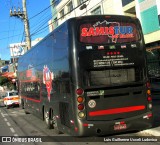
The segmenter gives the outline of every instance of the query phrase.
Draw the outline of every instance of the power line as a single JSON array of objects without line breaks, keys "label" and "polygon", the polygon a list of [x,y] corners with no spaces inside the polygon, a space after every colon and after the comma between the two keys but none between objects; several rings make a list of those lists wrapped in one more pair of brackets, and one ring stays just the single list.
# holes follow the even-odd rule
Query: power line
[{"label": "power line", "polygon": [[[24,31],[23,34],[20,34],[9,36],[9,32],[13,31],[17,31],[15,29],[15,23],[14,25],[14,29],[12,30],[10,30],[10,16],[9,18],[9,30],[8,31],[1,31],[1,33],[4,32],[3,33],[7,32],[6,33],[8,32],[8,37],[0,38],[0,40],[2,40],[12,38],[16,36],[17,36],[24,35]],[[49,6],[38,13],[30,18],[31,19],[35,18],[37,16],[45,11],[53,5],[51,5]],[[10,5],[13,5],[12,0],[10,0]],[[48,17],[48,16],[47,15],[47,17]],[[22,37],[23,37],[24,36],[22,36]]]},{"label": "power line", "polygon": [[7,34],[8,34],[7,42],[7,46],[9,43],[9,38],[10,26],[10,16],[9,18],[9,30]]},{"label": "power line", "polygon": [[[44,24],[44,21],[46,24],[46,21],[49,21],[47,20],[52,18],[51,14],[48,15],[44,18],[39,21],[36,21],[38,22],[34,24],[31,28],[31,30],[32,28],[34,32],[37,28],[38,27],[42,25],[45,25]],[[41,18],[42,18],[42,17],[41,16]],[[35,29],[33,29],[33,28],[34,28]],[[42,23],[43,23],[43,24],[42,24]]]},{"label": "power line", "polygon": [[49,28],[46,28],[41,32],[37,32],[34,34],[33,32],[33,35],[31,34],[33,37],[36,33],[36,35],[46,32],[47,31],[45,30]]},{"label": "power line", "polygon": [[14,31],[18,31],[20,29],[14,29],[16,30],[12,30],[0,31],[0,33],[6,33]]},{"label": "power line", "polygon": [[[31,34],[31,36],[37,32],[39,32],[39,29],[43,27],[52,17],[49,17],[47,20],[42,23],[41,22],[41,26],[40,24],[38,28],[36,26],[36,30]],[[47,24],[47,26],[48,26],[48,25]]]},{"label": "power line", "polygon": [[23,33],[12,36],[1,38],[0,40],[2,40],[14,37],[22,35],[22,34]]},{"label": "power line", "polygon": [[[88,0],[85,1],[73,9],[72,9],[73,10],[65,14],[63,16],[55,20],[50,24],[40,29],[39,31],[36,32],[35,33],[31,34],[32,37],[34,35],[36,34],[50,25],[57,22],[56,22],[84,4],[85,2],[87,2]],[[90,1],[89,1],[90,2]],[[55,14],[56,14],[56,13]]]},{"label": "power line", "polygon": [[[13,30],[14,28],[13,34],[12,35],[14,36],[16,24],[17,21],[15,19]],[[12,42],[13,38],[12,36],[11,42]]]},{"label": "power line", "polygon": [[[29,18],[29,20],[30,20],[36,17],[48,9],[52,6],[52,4],[50,5],[35,15]],[[24,34],[23,32],[21,43],[23,40]],[[36,24],[36,26],[37,26],[37,25]]]},{"label": "power line", "polygon": [[29,19],[29,20],[32,19],[45,11],[53,5],[52,3],[51,5],[41,11],[35,15],[30,18]]},{"label": "power line", "polygon": [[[73,10],[69,12],[64,15],[56,20],[55,20],[50,24],[48,25],[47,23],[47,26],[42,27],[42,25],[43,25],[47,22],[45,21],[38,27],[42,29],[37,30],[39,29],[35,30],[36,31],[32,33],[31,36],[34,36],[35,34],[39,34],[39,32],[43,30],[44,29],[45,29],[50,25],[56,22],[62,18],[63,17],[67,15],[76,9],[81,6],[88,1],[90,2],[92,0],[87,0],[85,1],[73,9],[71,9]],[[35,18],[36,17],[51,7],[53,4],[51,4],[51,5],[41,11],[35,15],[30,18],[29,19],[29,20]],[[21,34],[15,35],[9,37],[1,38],[0,40],[11,38],[13,37],[22,35],[22,39],[21,42],[23,40],[24,34],[25,33]],[[93,7],[89,9],[87,10],[89,10],[93,8]],[[82,16],[84,14],[83,12]]]},{"label": "power line", "polygon": [[[48,25],[46,26],[45,26],[38,31],[30,35],[32,36],[38,33],[44,29],[45,29],[50,25],[52,25],[52,24],[57,22],[59,20],[67,15],[76,9],[81,6],[88,1],[88,4],[86,6],[90,3],[91,0],[87,0],[85,1],[73,9],[71,9],[73,10],[65,14],[59,18],[55,20]],[[102,0],[102,1],[97,4],[97,5],[103,2],[104,1],[106,0]],[[89,10],[88,8],[88,11],[95,7],[94,5],[93,8],[92,6]],[[80,16],[84,15],[86,12],[85,12],[80,15]]]},{"label": "power line", "polygon": [[21,39],[21,44],[23,40],[24,38],[25,33],[24,35],[25,31],[23,30],[22,38]]}]

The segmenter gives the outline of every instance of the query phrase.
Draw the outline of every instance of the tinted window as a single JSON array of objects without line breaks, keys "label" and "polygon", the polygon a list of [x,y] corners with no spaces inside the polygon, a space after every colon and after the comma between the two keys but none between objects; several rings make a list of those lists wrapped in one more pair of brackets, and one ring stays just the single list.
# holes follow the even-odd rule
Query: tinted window
[{"label": "tinted window", "polygon": [[135,70],[133,69],[118,69],[116,70],[108,70],[92,71],[90,73],[90,84],[91,86],[98,85],[108,85],[122,83],[132,82],[135,81]]}]

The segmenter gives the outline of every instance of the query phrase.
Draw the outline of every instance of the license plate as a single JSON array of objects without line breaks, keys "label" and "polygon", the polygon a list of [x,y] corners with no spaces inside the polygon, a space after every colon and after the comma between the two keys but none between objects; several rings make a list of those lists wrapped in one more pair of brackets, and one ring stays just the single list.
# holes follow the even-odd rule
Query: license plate
[{"label": "license plate", "polygon": [[123,130],[127,128],[127,125],[125,124],[117,124],[119,125],[114,125],[114,130]]}]

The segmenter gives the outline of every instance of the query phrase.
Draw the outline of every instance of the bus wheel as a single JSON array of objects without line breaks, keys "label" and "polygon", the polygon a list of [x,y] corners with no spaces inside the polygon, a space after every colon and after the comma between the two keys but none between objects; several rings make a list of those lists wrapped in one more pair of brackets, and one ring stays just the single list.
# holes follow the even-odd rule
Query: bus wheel
[{"label": "bus wheel", "polygon": [[29,112],[25,110],[25,112],[24,110],[25,114],[31,114]]},{"label": "bus wheel", "polygon": [[54,132],[57,134],[61,134],[63,132],[59,131],[58,127],[57,120],[56,116],[53,115],[53,121],[52,119],[53,123]]},{"label": "bus wheel", "polygon": [[24,108],[24,101],[25,100],[21,99],[21,104],[20,105],[23,110]]},{"label": "bus wheel", "polygon": [[53,128],[52,123],[52,122],[49,116],[49,112],[46,111],[46,109],[44,109],[44,119],[48,129],[52,129]]}]

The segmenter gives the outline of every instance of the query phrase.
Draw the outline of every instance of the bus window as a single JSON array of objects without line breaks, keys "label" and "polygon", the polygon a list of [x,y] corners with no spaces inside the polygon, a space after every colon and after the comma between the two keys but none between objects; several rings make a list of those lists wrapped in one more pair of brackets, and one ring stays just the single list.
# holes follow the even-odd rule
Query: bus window
[{"label": "bus window", "polygon": [[94,71],[90,71],[90,79],[91,85],[106,85],[108,86],[114,84],[131,82],[135,81],[135,71],[132,67],[131,69],[125,69],[109,70]]}]

